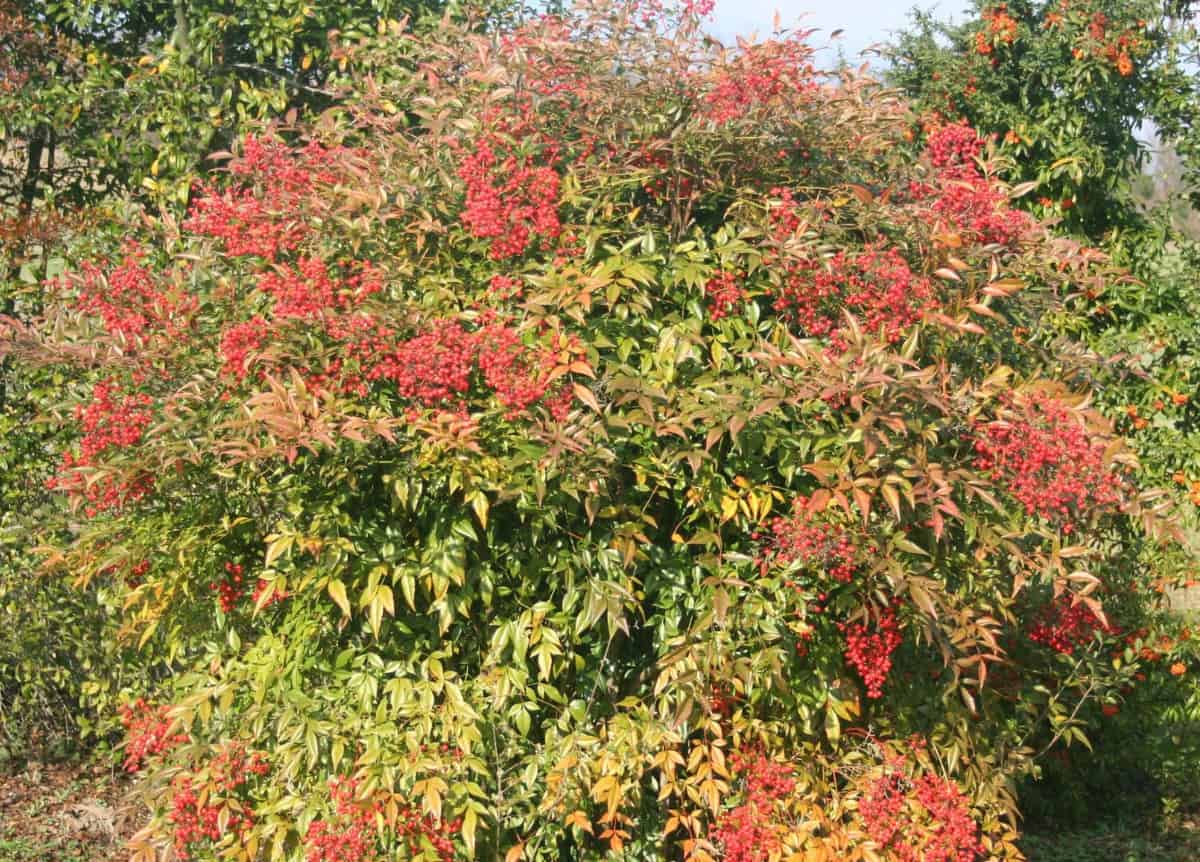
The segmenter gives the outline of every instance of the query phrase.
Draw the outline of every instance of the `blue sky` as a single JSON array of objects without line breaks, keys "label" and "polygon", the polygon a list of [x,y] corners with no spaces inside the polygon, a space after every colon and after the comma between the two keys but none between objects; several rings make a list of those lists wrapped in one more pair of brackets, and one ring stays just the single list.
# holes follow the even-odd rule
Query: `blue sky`
[{"label": "blue sky", "polygon": [[724,41],[728,42],[738,35],[747,35],[756,31],[763,37],[773,30],[774,15],[777,9],[784,27],[821,28],[812,38],[812,45],[828,44],[828,34],[839,28],[844,32],[824,54],[832,63],[839,45],[849,60],[856,61],[860,52],[870,44],[887,40],[890,32],[903,27],[914,4],[923,9],[933,9],[940,18],[961,18],[967,0],[717,0],[712,31]]}]

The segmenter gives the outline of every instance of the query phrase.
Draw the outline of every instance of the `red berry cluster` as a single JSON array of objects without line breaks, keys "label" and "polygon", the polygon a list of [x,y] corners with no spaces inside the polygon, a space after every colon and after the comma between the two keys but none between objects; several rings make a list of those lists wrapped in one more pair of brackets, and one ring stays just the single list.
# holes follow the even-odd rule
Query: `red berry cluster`
[{"label": "red berry cluster", "polygon": [[166,705],[152,706],[142,698],[120,708],[120,721],[126,732],[127,739],[125,747],[126,755],[122,765],[125,771],[132,773],[140,771],[146,764],[147,758],[163,754],[189,741],[186,734],[170,732],[172,723],[167,714],[170,708]]},{"label": "red berry cluster", "polygon": [[785,187],[773,187],[768,191],[773,203],[768,211],[768,217],[771,237],[778,242],[785,242],[796,234],[805,220],[801,212],[801,202],[797,200],[794,191]]},{"label": "red berry cluster", "polygon": [[933,204],[933,211],[951,226],[974,236],[982,243],[1012,247],[1032,228],[1032,222],[1027,213],[1009,208],[1007,195],[981,175],[976,175],[968,180],[944,182],[937,191]]},{"label": "red berry cluster", "polygon": [[903,760],[897,757],[885,765],[885,771],[871,781],[857,807],[869,837],[899,862],[975,862],[983,852],[978,826],[971,815],[969,801],[954,782],[933,774],[925,774],[910,782],[901,771]]},{"label": "red berry cluster", "polygon": [[564,387],[554,388],[552,373],[555,365],[554,351],[546,347],[531,351],[525,347],[517,331],[507,326],[492,324],[481,330],[478,364],[485,382],[494,392],[499,402],[508,409],[507,418],[514,418],[535,404],[543,401],[556,421],[564,421],[575,397]]},{"label": "red berry cluster", "polygon": [[241,837],[254,826],[254,814],[246,798],[246,786],[252,779],[266,774],[271,770],[263,755],[256,752],[248,756],[242,743],[231,743],[215,756],[208,767],[209,784],[199,790],[193,775],[181,775],[175,778],[168,820],[174,828],[174,846],[176,858],[188,861],[201,843],[208,842],[215,843],[232,834]]},{"label": "red berry cluster", "polygon": [[251,603],[254,607],[258,607],[260,600],[267,591],[271,590],[270,594],[262,604],[262,608],[265,609],[283,601],[288,598],[290,594],[285,590],[274,588],[271,582],[265,579],[259,578],[256,583],[256,586],[250,598]]},{"label": "red berry cluster", "polygon": [[140,252],[134,251],[126,256],[121,264],[106,274],[101,266],[88,262],[82,264],[75,307],[86,314],[100,317],[109,333],[135,344],[151,334],[167,334],[180,331],[186,324],[186,316],[197,306],[193,297],[173,297],[159,288],[151,271],[142,265]]},{"label": "red berry cluster", "polygon": [[794,770],[790,765],[769,759],[759,750],[745,750],[740,752],[734,752],[730,758],[730,767],[744,782],[748,799],[759,801],[771,801],[780,800],[792,793],[796,785],[796,781],[793,775]]},{"label": "red berry cluster", "polygon": [[337,379],[342,390],[364,396],[368,394],[371,383],[396,377],[399,367],[395,359],[397,336],[395,330],[379,321],[371,314],[359,313],[332,317],[325,322],[325,332],[341,345],[341,355],[330,363],[328,371],[331,378]]},{"label": "red berry cluster", "polygon": [[[335,777],[330,783],[330,793],[336,808],[336,817],[331,820],[316,820],[310,824],[306,837],[306,862],[368,862],[382,858],[377,846],[381,837],[379,827],[383,823],[384,807],[380,801],[358,801],[358,780]],[[405,806],[400,811],[394,826],[395,839],[405,849],[409,858],[425,859],[430,848],[438,862],[452,862],[454,851],[451,837],[461,826],[461,821],[438,821],[411,806]]]},{"label": "red berry cluster", "polygon": [[753,802],[746,802],[722,813],[713,830],[712,839],[722,851],[722,859],[726,862],[767,862],[782,846],[771,810],[764,812]]},{"label": "red berry cluster", "polygon": [[1091,437],[1081,421],[1064,404],[1046,395],[1034,394],[1013,410],[1014,417],[983,424],[976,429],[974,465],[995,481],[1003,483],[1011,495],[1025,507],[1026,512],[1063,525],[1064,533],[1074,531],[1074,521],[1085,513],[1111,508],[1121,501],[1121,482],[1105,463],[1105,444]]},{"label": "red berry cluster", "polygon": [[80,454],[75,465],[94,465],[99,456],[113,449],[125,448],[138,444],[152,418],[150,410],[151,398],[145,394],[121,395],[115,382],[111,378],[93,385],[92,400],[89,405],[76,407],[75,416],[81,425],[84,435],[80,441]]},{"label": "red berry cluster", "polygon": [[428,406],[453,399],[467,391],[479,348],[478,335],[467,332],[457,320],[445,319],[432,322],[428,331],[399,344],[390,357],[383,358],[388,370],[382,376],[393,381],[402,396],[415,399]]},{"label": "red berry cluster", "polygon": [[184,227],[200,235],[218,238],[230,256],[253,256],[274,262],[282,252],[294,251],[309,234],[309,226],[299,217],[316,184],[332,185],[338,178],[333,166],[347,151],[340,148],[325,148],[313,143],[297,152],[279,142],[248,135],[244,140],[242,157],[230,163],[230,173],[248,183],[219,190],[215,184],[200,186]]},{"label": "red berry cluster", "polygon": [[153,486],[152,476],[144,475],[125,480],[110,476],[97,481],[89,481],[85,475],[87,469],[100,465],[101,457],[138,444],[152,419],[150,397],[144,394],[122,395],[112,378],[94,384],[91,404],[75,407],[75,417],[84,432],[79,444],[79,454],[65,452],[58,473],[47,482],[47,487],[80,497],[88,502],[87,513],[89,518],[101,512],[120,508],[145,496]]},{"label": "red berry cluster", "polygon": [[502,300],[518,298],[523,294],[523,285],[521,279],[502,275],[496,275],[489,281],[489,293],[494,297]]},{"label": "red berry cluster", "polygon": [[746,300],[746,294],[739,282],[737,274],[728,272],[724,272],[708,280],[704,288],[708,301],[709,316],[714,321],[720,320],[728,315]]},{"label": "red berry cluster", "polygon": [[845,638],[845,658],[855,668],[865,684],[868,697],[875,699],[882,696],[882,690],[892,667],[891,655],[902,641],[895,606],[890,606],[881,612],[872,625],[859,622],[838,624]]},{"label": "red berry cluster", "polygon": [[222,611],[227,614],[232,612],[245,594],[245,587],[243,583],[243,565],[227,562],[224,567],[226,575],[222,581],[209,583],[210,590],[217,594],[218,603]]},{"label": "red berry cluster", "polygon": [[974,129],[964,121],[931,126],[927,131],[925,149],[934,167],[941,169],[952,167],[973,167],[975,160],[982,153],[983,142]]},{"label": "red berry cluster", "polygon": [[797,562],[818,569],[839,583],[849,583],[858,567],[854,543],[845,529],[823,519],[822,513],[814,510],[808,497],[801,495],[794,500],[790,517],[776,517],[770,522],[771,536],[759,560],[760,571],[765,572],[770,566],[781,565],[786,566]]},{"label": "red berry cluster", "polygon": [[779,803],[794,791],[796,783],[791,766],[771,760],[758,750],[735,752],[730,759],[732,770],[743,782],[745,790],[745,802],[722,813],[714,827],[712,839],[723,851],[723,859],[727,862],[765,862],[781,849]]},{"label": "red berry cluster", "polygon": [[329,333],[345,343],[345,356],[358,370],[342,369],[343,388],[365,394],[369,383],[386,380],[395,384],[401,395],[431,406],[455,399],[468,390],[477,347],[477,338],[454,319],[434,320],[425,332],[407,340],[397,341],[395,331],[366,314],[343,320],[330,322]]},{"label": "red berry cluster", "polygon": [[706,117],[718,125],[746,117],[756,110],[769,107],[784,98],[792,100],[815,92],[818,86],[816,70],[812,60],[813,50],[801,33],[791,38],[778,39],[747,45],[729,62],[719,67],[704,96]]},{"label": "red berry cluster", "polygon": [[144,560],[135,564],[128,568],[124,575],[124,581],[127,587],[134,589],[141,585],[150,568],[150,561]]},{"label": "red berry cluster", "polygon": [[216,238],[222,241],[226,253],[231,256],[252,256],[274,261],[281,253],[295,250],[308,235],[308,227],[298,220],[285,220],[279,217],[254,190],[232,188],[221,190],[209,187],[193,204],[185,226],[197,234]]},{"label": "red berry cluster", "polygon": [[[228,614],[235,610],[246,594],[246,584],[243,579],[244,567],[240,564],[226,562],[224,566],[225,574],[224,580],[211,582],[209,586],[210,590],[216,593],[219,606],[224,613]],[[260,598],[268,589],[272,589],[272,593],[262,606],[265,608],[282,601],[289,595],[286,591],[273,589],[270,581],[259,578],[250,597],[251,604],[256,607]]]},{"label": "red berry cluster", "polygon": [[895,343],[902,338],[905,329],[918,321],[927,310],[938,305],[936,292],[931,280],[913,273],[898,249],[869,246],[859,253],[840,251],[829,258],[783,257],[777,262],[784,276],[782,283],[775,289],[774,308],[810,337],[828,338],[836,350],[846,348],[843,314],[846,309],[855,314],[871,332],[882,331],[889,342]]},{"label": "red berry cluster", "polygon": [[713,713],[720,715],[723,719],[727,719],[731,716],[739,698],[735,690],[729,684],[714,683],[710,688],[708,700],[709,709]]},{"label": "red berry cluster", "polygon": [[910,826],[910,819],[905,814],[909,784],[907,779],[890,763],[883,773],[869,783],[865,792],[858,803],[858,811],[863,820],[868,836],[882,847],[889,847],[899,834],[903,834],[905,827]]},{"label": "red berry cluster", "polygon": [[557,342],[527,347],[517,329],[493,318],[476,331],[469,331],[456,319],[441,319],[430,322],[425,332],[396,343],[392,330],[361,314],[330,327],[330,333],[346,342],[345,355],[358,370],[354,372],[343,366],[343,388],[364,393],[369,382],[387,380],[395,384],[400,394],[429,408],[455,402],[466,394],[476,371],[507,412],[507,418],[513,418],[541,402],[556,420],[564,420],[575,400],[571,390],[555,381],[554,371],[560,353],[578,349],[574,342],[560,338]]},{"label": "red berry cluster", "polygon": [[279,141],[248,133],[243,141],[241,157],[230,162],[229,171],[235,177],[261,181],[268,193],[294,195],[310,191],[317,184],[333,184],[338,178],[334,168],[340,157],[353,152],[343,147],[326,147],[312,140],[300,149],[292,149]]},{"label": "red berry cluster", "polygon": [[357,272],[344,279],[339,279],[330,273],[327,264],[319,258],[301,256],[294,265],[280,265],[262,274],[258,283],[259,290],[274,297],[273,316],[279,319],[297,318],[312,319],[321,316],[324,312],[359,304],[366,298],[382,289],[382,285],[373,269],[366,262],[356,262]]},{"label": "red berry cluster", "polygon": [[654,150],[644,145],[633,157],[633,166],[649,174],[643,183],[642,190],[656,202],[661,202],[667,199],[682,200],[690,198],[694,189],[692,177],[670,169],[670,160],[662,150]]},{"label": "red berry cluster", "polygon": [[[320,259],[301,256],[294,264],[280,264],[259,275],[258,288],[273,299],[272,322],[260,315],[226,328],[218,347],[224,373],[243,381],[249,372],[252,353],[262,350],[273,332],[281,331],[281,320],[319,320],[326,334],[343,343],[346,351],[333,359],[326,373],[307,373],[303,376],[315,389],[340,376],[347,360],[378,356],[380,351],[393,348],[387,339],[392,331],[379,325],[372,316],[354,312],[356,308],[383,287],[378,271],[367,262],[357,260],[348,262],[349,274],[336,274]],[[366,392],[366,381],[360,376],[351,375],[352,379],[342,380],[344,390]]]},{"label": "red berry cluster", "polygon": [[[190,776],[178,776],[172,785],[171,809],[167,817],[173,827],[174,847],[176,857],[185,862],[190,859],[197,845],[205,841],[218,842],[224,833],[219,823],[223,807],[210,802],[202,803]],[[228,826],[235,829],[240,823],[240,812],[230,812]]]},{"label": "red berry cluster", "polygon": [[1077,649],[1093,641],[1097,633],[1114,633],[1112,626],[1104,622],[1086,604],[1073,604],[1070,595],[1065,594],[1043,608],[1038,618],[1030,628],[1029,636],[1032,641],[1048,646],[1061,654],[1070,655]]},{"label": "red berry cluster", "polygon": [[260,315],[249,320],[229,327],[223,334],[219,346],[219,353],[223,361],[223,371],[239,380],[244,379],[249,370],[249,355],[261,349],[266,339],[269,329],[267,321]]},{"label": "red berry cluster", "polygon": [[908,190],[915,202],[931,202],[933,214],[946,229],[967,233],[981,243],[1014,247],[1030,230],[1034,224],[1028,214],[1008,207],[1008,195],[980,170],[974,159],[981,152],[982,143],[974,129],[964,123],[932,124],[926,130],[927,152],[936,171],[933,183],[912,182]]},{"label": "red berry cluster", "polygon": [[927,811],[931,822],[920,856],[913,856],[913,862],[974,862],[984,851],[978,832],[978,826],[971,815],[969,801],[954,782],[933,774],[925,774],[915,781],[915,798]]},{"label": "red berry cluster", "polygon": [[264,776],[270,772],[270,766],[266,755],[261,752],[247,752],[244,743],[234,741],[227,744],[211,759],[209,766],[210,778],[222,791],[233,792],[249,781],[251,776]]},{"label": "red berry cluster", "polygon": [[488,135],[477,141],[475,151],[463,157],[457,173],[466,185],[466,201],[460,220],[473,236],[491,240],[490,255],[494,261],[520,256],[530,247],[536,233],[546,241],[557,237],[561,229],[558,212],[560,177],[552,166],[535,164],[532,157],[518,153],[515,147],[498,136]]}]

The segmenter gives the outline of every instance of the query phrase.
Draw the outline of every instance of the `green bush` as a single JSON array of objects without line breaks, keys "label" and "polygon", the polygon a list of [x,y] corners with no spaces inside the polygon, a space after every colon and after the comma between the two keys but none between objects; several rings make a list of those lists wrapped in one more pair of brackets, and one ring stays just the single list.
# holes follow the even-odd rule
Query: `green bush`
[{"label": "green bush", "polygon": [[1113,276],[1100,258],[1013,209],[994,153],[969,125],[942,122],[913,146],[909,106],[869,79],[820,76],[804,40],[789,34],[727,52],[703,37],[693,5],[676,12],[603,2],[482,35],[472,20],[425,33],[395,23],[346,53],[345,101],[301,133],[264,128],[243,138],[224,178],[197,187],[188,217],[130,217],[119,243],[79,259],[47,290],[45,318],[6,343],[13,361],[63,372],[51,483],[62,518],[46,525],[48,567],[118,600],[121,634],[179,670],[128,688],[124,767],[142,775],[149,820],[133,851],[208,858],[347,860],[399,858],[756,860],[777,850],[819,859],[1017,859],[1015,783],[1058,747],[1086,743],[1088,728],[1149,661],[1134,630],[1153,614],[1151,584],[1177,573],[1179,529],[1160,493],[1136,486],[1136,461],[1085,393],[1086,362],[1062,342],[1055,321],[1072,286]]}]

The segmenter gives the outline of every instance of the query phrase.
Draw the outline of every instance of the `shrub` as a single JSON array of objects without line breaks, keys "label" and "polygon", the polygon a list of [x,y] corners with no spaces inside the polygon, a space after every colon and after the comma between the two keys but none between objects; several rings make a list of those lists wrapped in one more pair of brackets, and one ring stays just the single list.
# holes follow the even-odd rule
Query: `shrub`
[{"label": "shrub", "polygon": [[[1181,8],[1171,4],[1097,3],[980,3],[962,24],[951,28],[921,17],[896,47],[894,74],[927,116],[961,117],[992,136],[1001,152],[1013,157],[1005,179],[1029,182],[1021,205],[1034,214],[1061,219],[1063,228],[1089,236],[1129,272],[1100,281],[1080,280],[1051,324],[1092,351],[1086,373],[1096,391],[1096,406],[1126,436],[1140,463],[1134,481],[1145,486],[1172,487],[1190,535],[1195,535],[1200,470],[1191,442],[1195,433],[1193,340],[1195,244],[1173,215],[1190,193],[1193,74],[1178,63],[1197,37]],[[1096,752],[1046,764],[1046,787],[1025,787],[1032,816],[1043,822],[1102,815],[1124,820],[1132,807],[1156,808],[1161,798],[1190,796],[1178,790],[1189,782],[1175,777],[1191,743],[1160,744],[1141,731],[1119,732],[1112,728],[1181,727],[1179,716],[1193,711],[1184,686],[1142,683],[1125,700],[1104,705],[1121,713],[1117,723],[1108,715],[1095,739]],[[1166,200],[1147,208],[1133,192],[1149,150],[1139,139],[1148,118],[1179,158],[1180,176],[1164,190]],[[1073,648],[1071,618],[1088,633],[1094,626],[1083,609],[1062,610],[1057,625],[1047,618],[1038,635],[1064,652]],[[1144,632],[1146,644],[1173,637],[1179,623],[1158,612],[1129,625]],[[1143,561],[1150,568],[1162,567],[1158,548]],[[1170,583],[1158,582],[1153,589],[1168,594]],[[1138,788],[1126,784],[1133,775],[1141,776]]]},{"label": "shrub", "polygon": [[[160,638],[180,673],[130,706],[126,766],[141,772],[151,820],[133,843],[142,855],[171,845],[179,857],[336,859],[481,857],[759,859],[787,850],[822,858],[1017,859],[1013,780],[1058,746],[1082,740],[1091,706],[1139,673],[1140,657],[1112,661],[1150,579],[1171,574],[1139,562],[1174,531],[1154,493],[1133,486],[1133,460],[1078,387],[1078,364],[1036,322],[1076,280],[1103,276],[1097,256],[1011,210],[982,140],[963,125],[931,131],[949,146],[913,153],[906,105],[868,79],[818,75],[804,39],[789,34],[724,52],[702,37],[696,9],[598,3],[486,36],[451,23],[426,36],[397,25],[347,54],[353,97],[296,141],[267,128],[244,139],[224,182],[197,187],[189,218],[131,220],[126,246],[81,263],[51,286],[43,326],[8,343],[14,357],[93,369],[69,390],[76,437],[51,481],[79,521],[50,562],[122,595],[124,633],[142,642]],[[1040,632],[1070,617],[1069,651]]]}]

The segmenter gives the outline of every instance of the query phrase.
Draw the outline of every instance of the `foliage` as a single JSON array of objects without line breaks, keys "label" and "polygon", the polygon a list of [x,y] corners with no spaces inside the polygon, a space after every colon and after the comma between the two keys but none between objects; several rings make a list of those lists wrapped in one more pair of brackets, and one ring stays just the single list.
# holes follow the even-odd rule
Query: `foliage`
[{"label": "foliage", "polygon": [[1144,669],[1136,674],[1130,685],[1099,706],[1100,714],[1092,738],[1093,750],[1058,753],[1043,764],[1039,781],[1028,786],[1022,794],[1027,822],[1036,830],[1081,828],[1104,821],[1124,823],[1131,826],[1178,828],[1184,816],[1197,806],[1197,765],[1200,761],[1200,694],[1196,684],[1197,648],[1189,622],[1176,621],[1168,633],[1137,632],[1141,638],[1129,638],[1129,654],[1136,652],[1144,661]]},{"label": "foliage", "polygon": [[1085,830],[1066,832],[1059,830],[1027,835],[1022,843],[1029,857],[1052,862],[1089,862],[1096,859],[1111,859],[1123,862],[1189,862],[1200,850],[1200,840],[1191,824],[1165,833],[1147,833],[1139,829],[1104,823]]},{"label": "foliage", "polygon": [[[0,313],[23,322],[35,319],[42,311],[41,281],[56,274],[69,247],[78,258],[124,230],[121,198],[136,198],[181,212],[197,179],[213,167],[204,157],[236,140],[242,123],[323,109],[336,98],[328,83],[342,61],[338,39],[353,41],[390,16],[433,10],[433,6],[390,0],[240,4],[132,0],[0,1]],[[112,597],[102,590],[76,591],[61,579],[40,579],[28,549],[30,528],[53,520],[43,481],[53,470],[51,455],[63,446],[61,425],[38,421],[40,412],[57,402],[64,376],[0,362],[0,625],[21,635],[5,642],[0,670],[0,739],[6,748],[23,751],[32,743],[70,744],[100,716],[100,727],[112,727],[112,705],[102,693],[126,675],[147,670],[112,644]]]},{"label": "foliage", "polygon": [[353,40],[374,30],[380,21],[433,8],[408,0],[310,0],[238,5],[236,13],[224,2],[137,0],[7,0],[0,10],[0,40],[5,32],[25,50],[9,56],[17,74],[6,74],[0,101],[0,136],[16,159],[6,160],[0,176],[15,174],[23,195],[34,194],[68,208],[100,200],[118,190],[147,193],[157,204],[186,205],[192,179],[206,168],[201,162],[210,152],[227,147],[245,121],[326,107],[335,94],[326,87],[340,60],[339,39]]},{"label": "foliage", "polygon": [[1130,181],[1146,162],[1146,149],[1137,138],[1147,123],[1155,123],[1166,140],[1177,140],[1185,159],[1190,158],[1195,80],[1186,61],[1196,47],[1195,31],[1184,9],[1152,0],[1016,0],[998,3],[978,0],[960,25],[945,25],[929,15],[918,15],[891,52],[890,76],[913,97],[922,110],[951,120],[962,118],[994,138],[1011,161],[1010,182],[1035,184],[1029,207],[1040,216],[1061,219],[1064,228],[1099,239],[1107,230],[1139,224],[1130,196]]},{"label": "foliage", "polygon": [[[1087,348],[1087,375],[1097,393],[1096,406],[1117,425],[1139,457],[1138,483],[1174,488],[1189,536],[1194,536],[1200,493],[1200,452],[1196,447],[1195,377],[1196,247],[1178,213],[1189,192],[1194,71],[1186,61],[1195,51],[1195,31],[1185,8],[1158,3],[982,3],[963,25],[949,29],[924,18],[896,47],[896,77],[926,108],[968,118],[994,135],[999,150],[1013,157],[1009,179],[1031,183],[1024,205],[1035,214],[1060,217],[1064,228],[1091,236],[1127,274],[1101,283],[1079,283],[1047,324]],[[1194,746],[1197,728],[1178,719],[1191,708],[1184,686],[1141,685],[1121,708],[1121,733],[1108,721],[1095,739],[1097,753],[1050,764],[1043,785],[1024,788],[1031,815],[1061,823],[1075,817],[1127,817],[1132,805],[1159,811],[1162,797],[1196,801],[1181,790],[1193,776],[1178,769]],[[1145,152],[1135,139],[1151,121],[1167,147],[1183,156],[1173,188],[1163,189],[1151,206],[1142,206],[1131,192],[1139,183]],[[1177,625],[1162,616],[1143,621],[1147,643],[1174,639]],[[1178,727],[1169,745],[1162,734],[1145,735],[1146,727]],[[1121,787],[1123,803],[1114,806],[1113,787]],[[1154,589],[1167,592],[1169,583],[1156,583]]]},{"label": "foliage", "polygon": [[424,32],[396,23],[346,52],[355,97],[327,112],[298,141],[265,127],[242,139],[224,177],[200,185],[188,214],[129,217],[122,239],[77,261],[48,286],[38,326],[10,325],[5,351],[25,368],[61,371],[67,384],[50,413],[74,440],[60,447],[51,486],[68,513],[44,526],[48,568],[120,597],[122,635],[163,655],[179,673],[127,691],[126,767],[141,773],[150,821],[133,843],[135,857],[343,860],[470,857],[540,860],[600,858],[1017,859],[1015,780],[1060,746],[1087,742],[1087,722],[1142,670],[1136,630],[1152,612],[1148,584],[1172,576],[1177,529],[1159,492],[1136,487],[1136,462],[1081,388],[1088,366],[1058,344],[1054,315],[1076,284],[1106,283],[1104,256],[1048,233],[1012,206],[986,143],[964,124],[942,123],[914,153],[908,106],[870,79],[819,75],[802,33],[723,50],[702,36],[699,6],[596,3],[482,36],[472,20]]},{"label": "foliage", "polygon": [[[1066,298],[1051,325],[1092,352],[1088,375],[1097,393],[1097,406],[1126,434],[1139,458],[1141,484],[1175,487],[1192,524],[1200,462],[1195,446],[1193,321],[1196,309],[1193,274],[1198,259],[1194,240],[1179,223],[1178,205],[1188,191],[1187,159],[1192,80],[1183,61],[1197,44],[1187,11],[1180,4],[1024,3],[977,5],[975,15],[956,28],[920,16],[894,49],[894,75],[928,116],[962,117],[993,136],[998,151],[1011,157],[1002,176],[1015,183],[1028,182],[1022,204],[1033,214],[1061,220],[1061,228],[1090,236],[1125,274],[1104,282],[1080,283]],[[1145,152],[1136,137],[1147,122],[1154,123],[1176,163],[1174,184],[1147,206],[1130,193],[1139,180]]]}]

